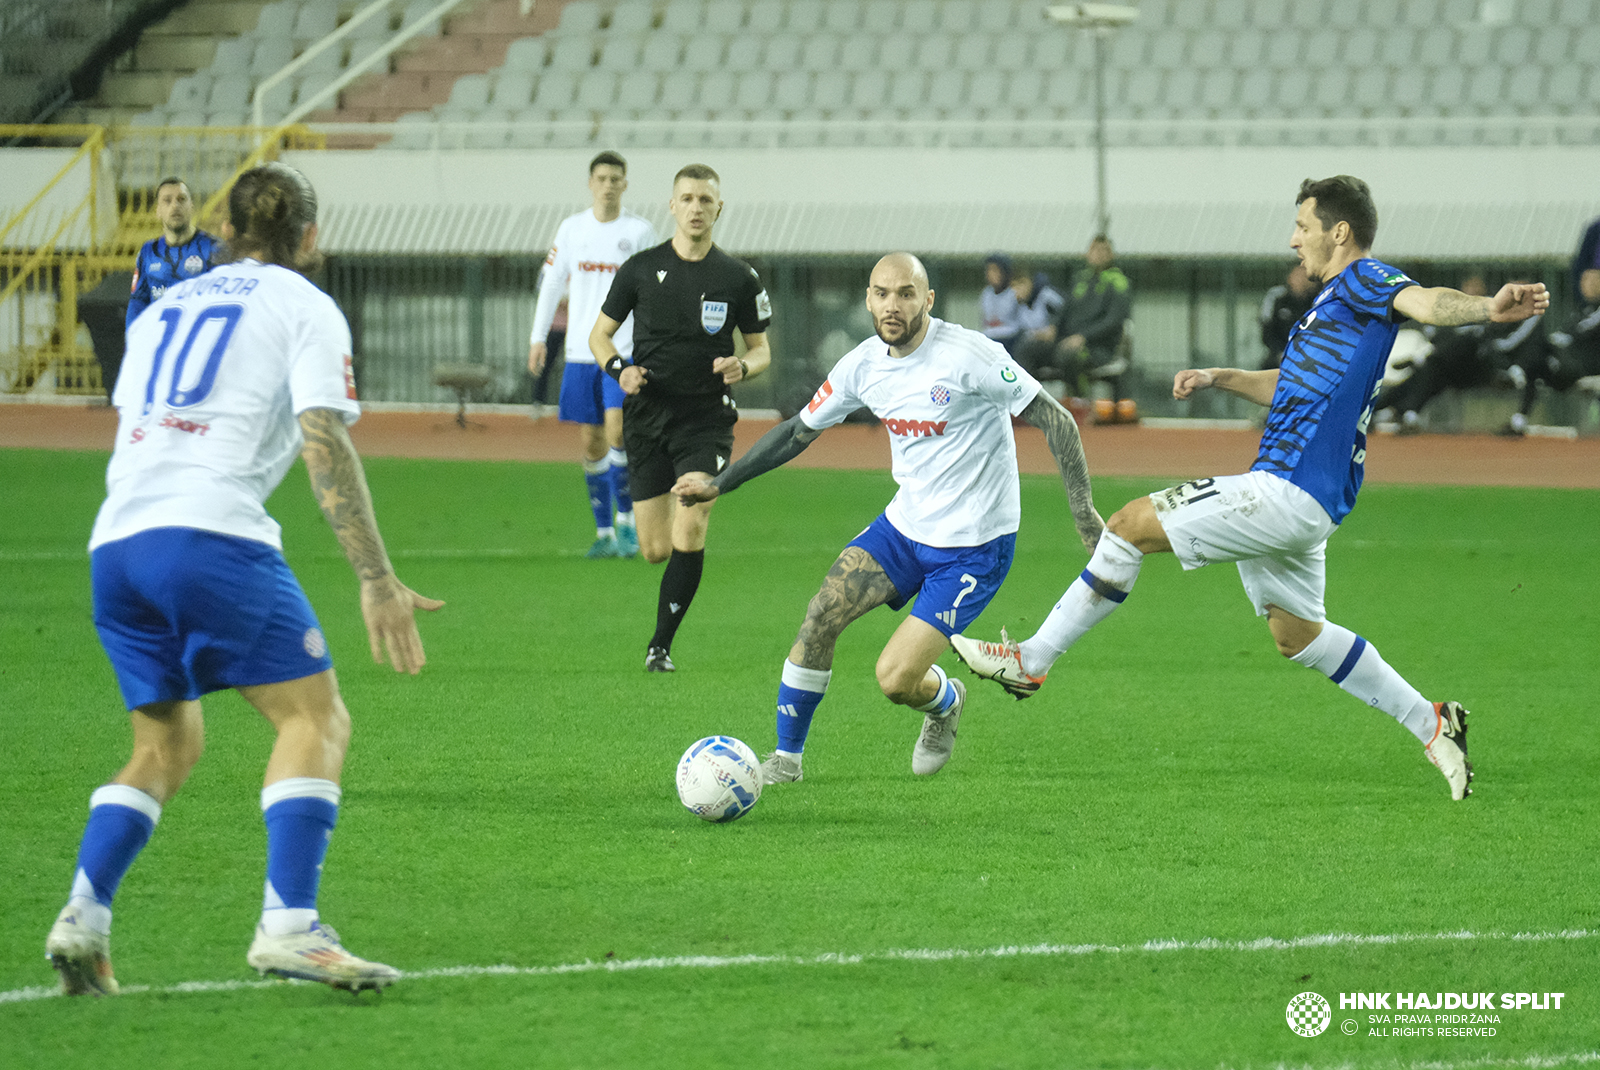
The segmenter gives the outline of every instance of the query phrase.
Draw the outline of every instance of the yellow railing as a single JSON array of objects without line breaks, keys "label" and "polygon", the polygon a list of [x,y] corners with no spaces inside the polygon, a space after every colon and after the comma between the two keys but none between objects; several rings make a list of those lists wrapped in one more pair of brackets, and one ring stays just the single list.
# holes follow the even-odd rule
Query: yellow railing
[{"label": "yellow railing", "polygon": [[[79,150],[33,198],[0,223],[0,392],[96,395],[103,390],[99,364],[79,315],[79,298],[115,272],[131,272],[139,246],[161,234],[154,210],[155,189],[164,177],[183,178],[200,206],[195,219],[202,228],[214,230],[229,190],[240,173],[289,149],[324,149],[327,139],[301,126],[270,128],[172,128],[0,125],[0,139],[22,138],[57,147],[77,145]],[[73,203],[68,179],[87,167],[87,190]],[[104,218],[110,207],[102,176],[108,169],[115,186],[115,221]]]}]

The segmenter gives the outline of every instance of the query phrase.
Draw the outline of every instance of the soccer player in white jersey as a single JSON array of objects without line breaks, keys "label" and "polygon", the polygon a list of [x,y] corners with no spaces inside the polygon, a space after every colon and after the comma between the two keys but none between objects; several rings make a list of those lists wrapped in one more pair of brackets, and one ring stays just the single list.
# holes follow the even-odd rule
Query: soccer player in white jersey
[{"label": "soccer player in white jersey", "polygon": [[1247,474],[1192,481],[1134,500],[1113,515],[1088,566],[1062,596],[1036,635],[1021,643],[952,637],[957,654],[978,675],[994,680],[1020,699],[1037,691],[1055,660],[1128,598],[1146,554],[1172,552],[1186,571],[1217,562],[1236,562],[1247,594],[1283,656],[1325,675],[1345,691],[1395,718],[1424,745],[1427,758],[1444,774],[1454,801],[1472,793],[1466,734],[1468,712],[1458,701],[1431,702],[1389,665],[1365,639],[1325,618],[1325,545],[1353,506],[1363,479],[1367,429],[1385,365],[1401,318],[1442,326],[1526,320],[1549,307],[1544,285],[1508,284],[1493,297],[1420,286],[1403,272],[1370,256],[1378,218],[1367,183],[1342,175],[1302,183],[1290,246],[1321,290],[1306,315],[1292,329],[1279,368],[1254,371],[1218,368],[1181,370],[1175,376],[1173,396],[1181,401],[1206,388],[1222,389],[1270,407],[1257,460]]},{"label": "soccer player in white jersey", "polygon": [[908,253],[885,255],[872,269],[866,299],[877,333],[839,360],[806,409],[776,427],[715,479],[686,474],[673,489],[685,504],[708,501],[800,454],[823,431],[864,405],[883,421],[890,435],[893,474],[899,489],[883,514],[841,553],[809,607],[795,643],[782,667],[776,714],[778,745],[761,766],[765,783],[802,780],[802,756],[812,718],[828,687],[836,639],[850,623],[877,606],[916,603],[881,653],[875,670],[880,688],[891,701],[926,714],[912,756],[912,772],[929,776],[944,767],[952,752],[966,690],[935,663],[960,631],[993,599],[1009,569],[1020,518],[1020,486],[1011,420],[1015,414],[1042,429],[1062,475],[1079,536],[1091,552],[1104,525],[1092,502],[1087,466],[1075,422],[1002,348],[983,334],[930,317],[935,296],[922,263]]},{"label": "soccer player in white jersey", "polygon": [[[528,364],[531,374],[540,375],[547,359],[546,340],[564,292],[568,301],[568,319],[558,418],[581,425],[584,476],[597,528],[596,538],[586,555],[591,558],[634,557],[639,547],[628,481],[628,458],[622,438],[624,391],[597,365],[588,340],[618,267],[633,254],[656,244],[655,231],[647,221],[621,208],[621,196],[627,188],[626,161],[616,152],[604,151],[591,160],[588,185],[593,198],[592,207],[561,222],[542,271],[530,342]],[[613,339],[624,358],[632,355],[632,316],[628,317]]]},{"label": "soccer player in white jersey", "polygon": [[120,421],[103,504],[90,539],[94,619],[133,722],[132,758],[110,782],[93,792],[70,896],[48,936],[46,951],[67,994],[116,994],[109,954],[112,896],[203,749],[202,694],[235,688],[277,729],[261,795],[268,845],[263,912],[246,961],[264,973],[313,980],[352,990],[383,987],[399,976],[396,969],[349,954],[315,909],[322,863],[338,813],[340,774],[351,727],[319,623],[280,550],[280,529],[262,506],[299,454],[306,462],[314,493],[360,580],[360,599],[374,659],[415,675],[426,660],[412,611],[442,606],[409,590],[395,575],[377,527],[363,471],[345,428],[360,415],[350,366],[350,331],[338,307],[300,273],[316,266],[316,195],[301,173],[275,162],[244,173],[230,192],[223,267],[173,286],[133,324],[115,396]]}]

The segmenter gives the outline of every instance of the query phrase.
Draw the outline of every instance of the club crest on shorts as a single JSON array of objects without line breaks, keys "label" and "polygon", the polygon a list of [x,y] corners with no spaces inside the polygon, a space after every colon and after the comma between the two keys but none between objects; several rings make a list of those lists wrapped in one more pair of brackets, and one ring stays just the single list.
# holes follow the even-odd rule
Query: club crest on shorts
[{"label": "club crest on shorts", "polygon": [[726,322],[728,309],[728,303],[724,301],[717,301],[701,300],[701,323],[707,333],[715,335],[722,329]]},{"label": "club crest on shorts", "polygon": [[944,406],[948,405],[950,401],[950,394],[947,388],[942,385],[935,385],[930,392],[930,398],[935,405]]},{"label": "club crest on shorts", "polygon": [[319,628],[310,628],[305,633],[303,639],[303,647],[308,656],[315,658],[322,658],[327,653],[327,645],[324,637]]}]

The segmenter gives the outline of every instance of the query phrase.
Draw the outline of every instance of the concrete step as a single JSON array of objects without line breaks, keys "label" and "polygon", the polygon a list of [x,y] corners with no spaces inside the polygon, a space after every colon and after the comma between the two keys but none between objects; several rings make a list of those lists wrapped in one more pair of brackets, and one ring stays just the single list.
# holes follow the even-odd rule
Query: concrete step
[{"label": "concrete step", "polygon": [[265,3],[260,0],[201,0],[181,7],[161,22],[145,31],[144,36],[148,38],[202,34],[218,37],[238,36],[255,28]]},{"label": "concrete step", "polygon": [[89,104],[93,106],[147,110],[152,107],[166,104],[174,84],[184,71],[138,71],[120,72],[114,71],[107,74],[102,82],[100,91]]},{"label": "concrete step", "polygon": [[127,125],[133,117],[149,109],[137,107],[110,107],[79,103],[68,106],[55,116],[53,121],[65,124],[86,124],[110,127]]},{"label": "concrete step", "polygon": [[119,69],[146,71],[178,71],[187,73],[209,66],[215,57],[218,38],[209,35],[197,34],[167,34],[156,37],[143,36],[134,49],[118,62]]}]

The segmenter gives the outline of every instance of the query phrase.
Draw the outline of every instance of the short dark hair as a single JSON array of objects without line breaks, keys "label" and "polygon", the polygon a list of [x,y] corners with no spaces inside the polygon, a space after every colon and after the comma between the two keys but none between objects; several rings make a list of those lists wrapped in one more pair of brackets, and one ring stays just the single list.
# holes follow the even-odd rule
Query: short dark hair
[{"label": "short dark hair", "polygon": [[315,191],[301,172],[281,162],[269,162],[245,172],[235,183],[228,197],[229,220],[235,233],[220,258],[221,262],[232,262],[248,256],[306,273],[314,272],[321,264],[321,254],[301,255],[300,246],[307,227],[316,222],[318,206]]},{"label": "short dark hair", "polygon": [[693,163],[681,168],[674,177],[674,187],[678,181],[686,178],[696,180],[717,182],[720,187],[720,177],[717,172],[708,165]]},{"label": "short dark hair", "polygon": [[619,167],[626,176],[627,166],[626,160],[620,154],[610,150],[599,152],[591,161],[589,167],[589,174],[592,175],[598,166],[607,165]]},{"label": "short dark hair", "polygon": [[185,180],[175,176],[169,176],[161,180],[156,187],[156,194],[159,195],[161,189],[169,185],[182,185],[187,192],[189,188]]},{"label": "short dark hair", "polygon": [[1373,244],[1378,223],[1377,211],[1368,185],[1360,179],[1346,175],[1338,175],[1322,180],[1307,179],[1302,182],[1296,201],[1297,206],[1309,199],[1316,200],[1314,212],[1325,230],[1331,230],[1339,221],[1347,222],[1358,247],[1368,250]]}]

